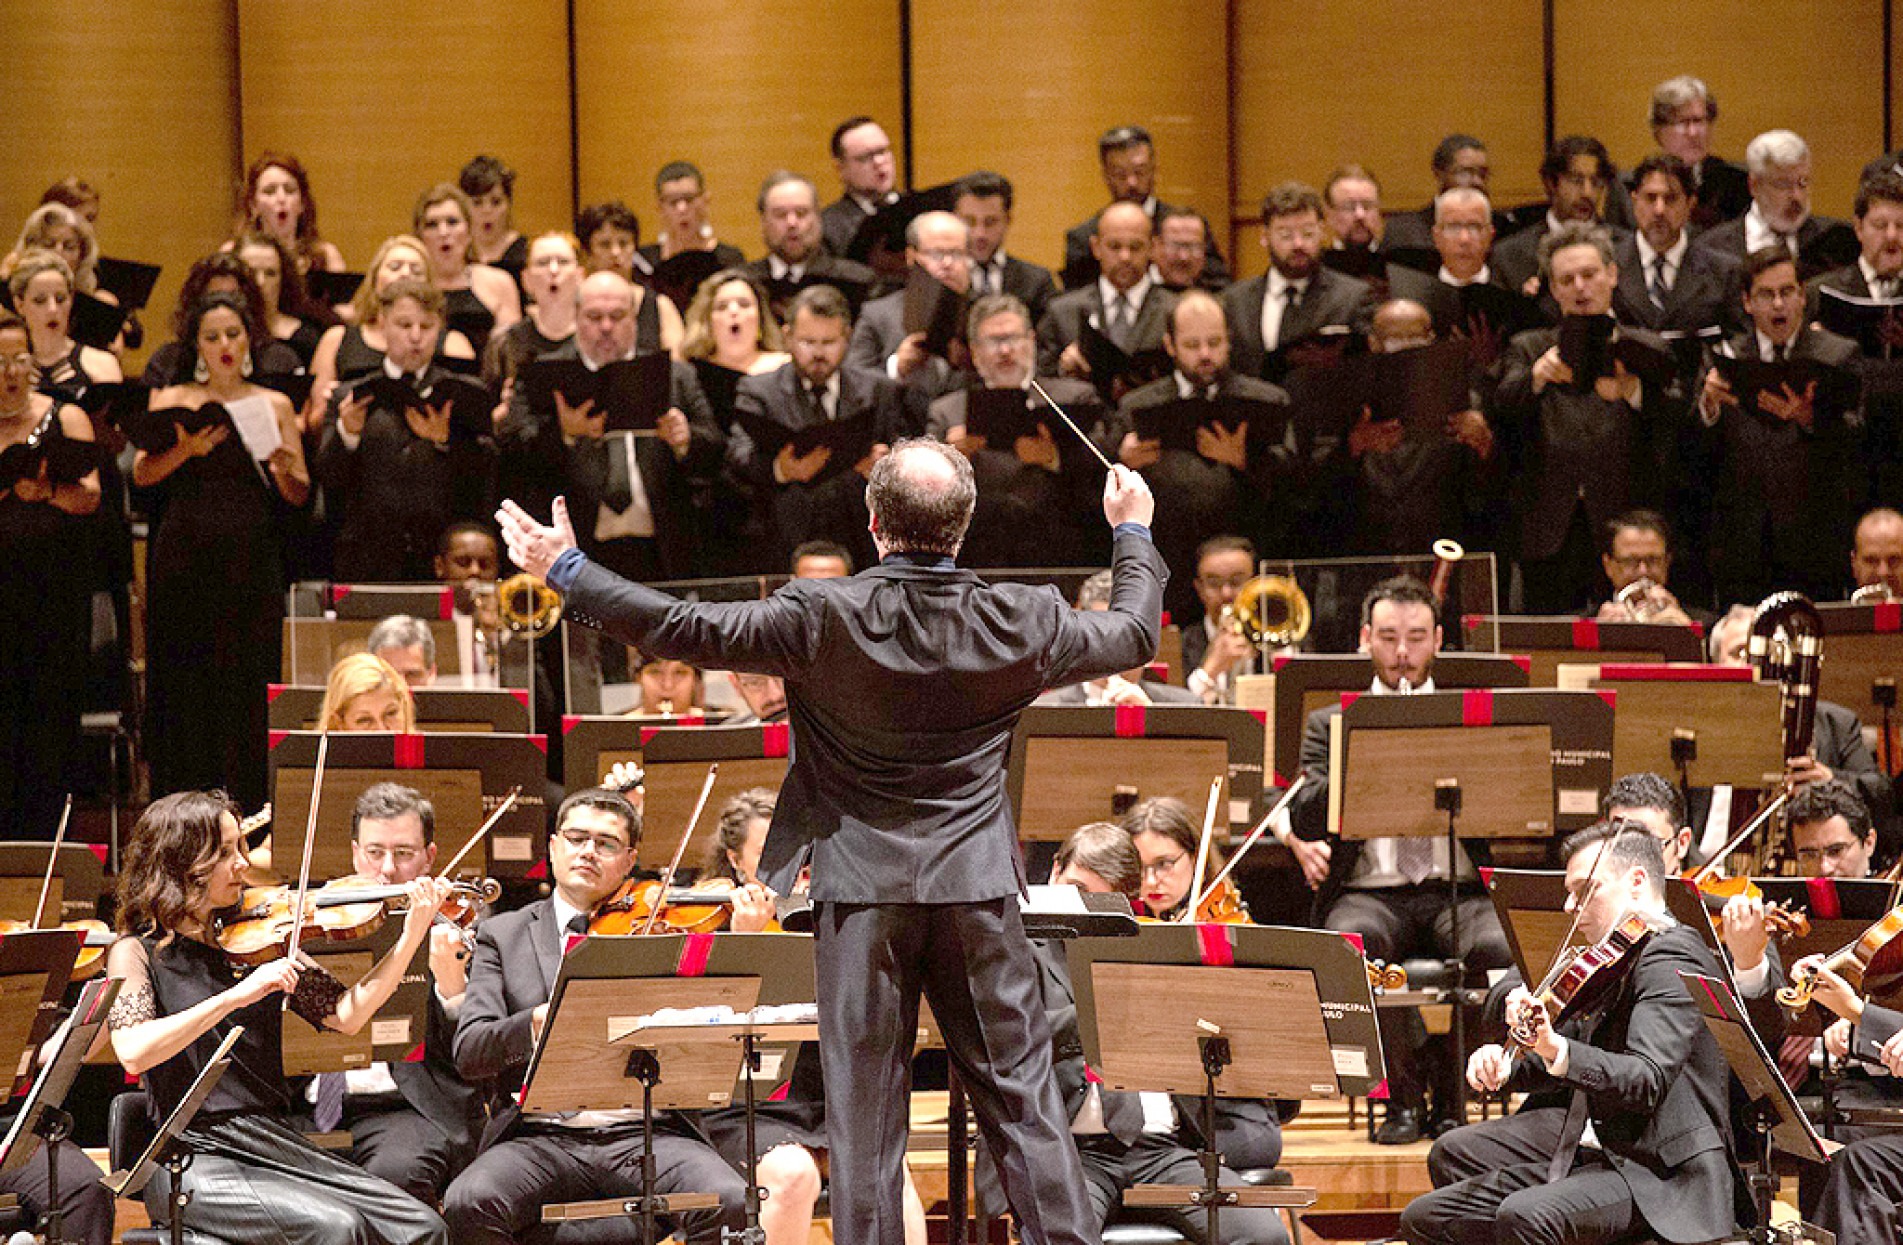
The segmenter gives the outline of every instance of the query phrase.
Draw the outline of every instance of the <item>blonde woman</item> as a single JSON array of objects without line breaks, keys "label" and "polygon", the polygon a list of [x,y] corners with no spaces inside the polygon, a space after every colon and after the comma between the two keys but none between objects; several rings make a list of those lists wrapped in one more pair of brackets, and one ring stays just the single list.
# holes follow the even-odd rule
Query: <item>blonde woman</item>
[{"label": "blonde woman", "polygon": [[414,733],[416,726],[414,699],[402,675],[381,658],[367,652],[346,656],[332,666],[319,716],[322,729],[330,731]]}]

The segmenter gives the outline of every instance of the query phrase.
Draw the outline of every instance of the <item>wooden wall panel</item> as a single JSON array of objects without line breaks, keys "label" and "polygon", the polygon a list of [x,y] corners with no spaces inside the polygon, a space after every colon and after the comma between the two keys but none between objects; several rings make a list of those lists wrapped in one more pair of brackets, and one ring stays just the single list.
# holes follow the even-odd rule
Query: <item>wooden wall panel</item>
[{"label": "wooden wall panel", "polygon": [[1009,250],[1042,264],[1061,265],[1064,230],[1101,208],[1107,199],[1096,158],[1096,140],[1103,131],[1119,124],[1142,124],[1157,140],[1160,199],[1202,209],[1227,250],[1227,5],[1211,0],[1162,5],[1137,0],[1093,0],[1085,6],[1020,5],[997,0],[912,0],[914,129],[917,182],[929,186],[984,166],[1012,178],[1017,196]]},{"label": "wooden wall panel", "polygon": [[0,6],[0,47],[7,48],[7,82],[0,92],[8,133],[6,159],[0,161],[0,253],[11,249],[20,225],[48,185],[70,172],[88,179],[103,195],[99,229],[103,250],[110,255],[159,263],[166,269],[145,319],[152,345],[169,338],[169,314],[186,267],[224,237],[236,154],[235,47],[227,0],[154,0],[150,4],[88,7],[82,19],[71,6],[51,0],[9,0]]},{"label": "wooden wall panel", "polygon": [[365,265],[384,236],[409,230],[416,196],[438,181],[453,180],[464,162],[481,151],[496,155],[517,170],[515,222],[526,233],[571,224],[566,11],[560,0],[467,0],[452,6],[408,0],[333,0],[320,9],[270,0],[237,0],[242,75],[243,165],[267,147],[296,154],[310,172],[323,236],[337,244],[352,267]]},{"label": "wooden wall panel", "polygon": [[[637,212],[649,241],[659,222],[652,177],[668,160],[688,159],[701,166],[713,195],[714,224],[723,238],[755,257],[763,250],[754,203],[759,184],[772,171],[785,166],[813,178],[824,204],[840,193],[827,144],[835,124],[854,114],[874,115],[891,135],[902,170],[899,15],[896,0],[814,0],[795,9],[753,4],[706,5],[685,0],[575,0],[580,185],[583,202],[620,197]],[[675,36],[692,42],[664,52],[663,41]]]},{"label": "wooden wall panel", "polygon": [[1882,150],[1882,0],[1842,0],[1824,5],[1807,0],[1758,0],[1746,7],[1729,0],[1683,0],[1667,10],[1635,0],[1555,0],[1555,98],[1557,134],[1588,133],[1602,138],[1621,167],[1628,167],[1654,148],[1647,118],[1651,91],[1660,80],[1686,72],[1706,80],[1721,106],[1714,147],[1721,154],[1740,162],[1749,139],[1766,129],[1789,128],[1804,136],[1813,150],[1814,211],[1848,217],[1859,169]]},{"label": "wooden wall panel", "polygon": [[[1381,181],[1384,207],[1409,210],[1427,201],[1435,189],[1429,162],[1434,145],[1449,132],[1471,132],[1489,144],[1494,198],[1507,205],[1540,197],[1537,167],[1543,145],[1541,11],[1539,0],[1451,0],[1431,5],[1312,5],[1290,0],[1236,0],[1236,217],[1252,221],[1269,186],[1292,177],[1320,186],[1334,166],[1349,160],[1367,165]],[[1255,227],[1242,229],[1237,248],[1243,272],[1262,272],[1266,262]]]}]

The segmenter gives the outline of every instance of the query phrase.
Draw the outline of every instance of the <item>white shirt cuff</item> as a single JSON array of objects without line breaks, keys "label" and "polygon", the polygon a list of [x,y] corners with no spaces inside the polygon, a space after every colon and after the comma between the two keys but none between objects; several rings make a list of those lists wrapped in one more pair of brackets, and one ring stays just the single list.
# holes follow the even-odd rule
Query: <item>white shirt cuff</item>
[{"label": "white shirt cuff", "polygon": [[1734,970],[1733,980],[1741,997],[1757,997],[1763,994],[1768,984],[1769,970],[1769,959],[1766,955],[1754,968],[1746,970]]},{"label": "white shirt cuff", "polygon": [[1570,1043],[1566,1036],[1555,1034],[1555,1041],[1558,1046],[1558,1051],[1555,1057],[1546,1063],[1547,1071],[1555,1077],[1564,1077],[1569,1069],[1570,1061]]},{"label": "white shirt cuff", "polygon": [[353,434],[346,430],[340,420],[337,426],[338,437],[346,450],[354,451],[359,447],[361,440],[361,432]]}]

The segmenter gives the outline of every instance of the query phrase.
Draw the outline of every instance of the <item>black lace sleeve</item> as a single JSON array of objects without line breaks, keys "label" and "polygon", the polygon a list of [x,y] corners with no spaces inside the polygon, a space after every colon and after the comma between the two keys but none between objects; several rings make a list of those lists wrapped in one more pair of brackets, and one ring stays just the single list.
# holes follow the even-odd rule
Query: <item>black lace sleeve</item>
[{"label": "black lace sleeve", "polygon": [[327,1029],[326,1020],[336,1012],[339,1002],[349,989],[326,969],[311,961],[306,961],[300,971],[297,988],[291,997],[290,1009],[317,1030]]}]

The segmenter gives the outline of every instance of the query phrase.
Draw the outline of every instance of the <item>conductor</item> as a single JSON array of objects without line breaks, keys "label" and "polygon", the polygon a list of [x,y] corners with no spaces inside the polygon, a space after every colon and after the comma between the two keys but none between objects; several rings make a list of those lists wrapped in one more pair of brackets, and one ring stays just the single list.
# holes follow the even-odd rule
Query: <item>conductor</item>
[{"label": "conductor", "polygon": [[976,486],[965,456],[939,442],[906,440],[874,465],[867,486],[869,526],[881,563],[847,579],[792,581],[763,602],[689,604],[614,576],[580,554],[561,498],[549,527],[508,501],[497,515],[513,559],[564,595],[567,617],[654,655],[784,679],[792,728],[791,758],[762,859],[762,875],[782,891],[810,855],[822,1055],[831,1146],[832,1210],[836,1240],[862,1245],[901,1240],[901,1167],[908,1121],[909,1067],[921,991],[930,1002],[991,1150],[1026,1243],[1093,1241],[1095,1219],[1054,1076],[1036,966],[1015,902],[1024,880],[1004,781],[1011,734],[1019,714],[1043,690],[1130,669],[1150,660],[1158,642],[1165,567],[1149,536],[1154,500],[1137,474],[1117,466],[1105,482],[1104,513],[1115,532],[1112,599],[1108,611],[1073,611],[1053,588],[986,583],[954,563],[973,510]]}]

